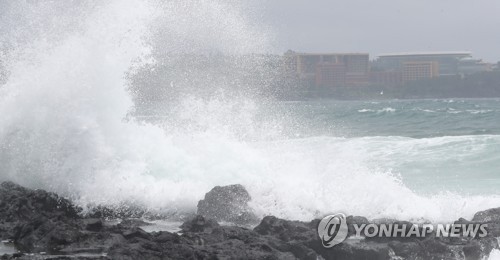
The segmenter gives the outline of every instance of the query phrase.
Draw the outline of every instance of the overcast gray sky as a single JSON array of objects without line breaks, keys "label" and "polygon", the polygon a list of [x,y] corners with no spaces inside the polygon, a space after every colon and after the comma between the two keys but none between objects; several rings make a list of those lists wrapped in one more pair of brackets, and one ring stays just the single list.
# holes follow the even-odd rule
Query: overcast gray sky
[{"label": "overcast gray sky", "polygon": [[312,1],[300,0],[273,0],[267,2],[265,14],[263,14],[264,22],[272,27],[275,35],[278,49],[284,51],[288,49],[306,52],[369,52],[372,58],[380,53],[418,51],[471,51],[475,57],[491,62],[500,61],[500,0],[316,0]]}]

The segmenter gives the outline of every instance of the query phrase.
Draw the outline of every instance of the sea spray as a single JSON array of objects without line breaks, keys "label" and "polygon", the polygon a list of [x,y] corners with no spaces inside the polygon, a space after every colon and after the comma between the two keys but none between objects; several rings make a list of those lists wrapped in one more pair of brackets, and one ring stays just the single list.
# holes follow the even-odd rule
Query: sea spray
[{"label": "sea spray", "polygon": [[[125,77],[131,66],[143,66],[136,61],[154,62],[149,45],[144,43],[151,22],[155,20],[157,2],[133,1],[115,1],[91,10],[84,21],[84,25],[78,24],[83,30],[71,33],[48,44],[18,45],[28,50],[16,52],[30,53],[21,57],[10,66],[9,78],[2,90],[2,102],[0,109],[5,116],[0,120],[2,148],[0,153],[2,180],[12,180],[27,186],[52,190],[74,199],[84,207],[91,205],[123,205],[123,202],[145,206],[152,210],[175,212],[192,211],[202,194],[215,185],[241,181],[248,171],[243,169],[258,167],[245,155],[249,153],[245,144],[229,140],[219,131],[211,133],[205,129],[196,134],[175,135],[165,134],[163,129],[146,123],[137,123],[126,117],[133,104],[127,90],[127,83]],[[216,27],[217,17],[228,11],[227,4],[204,1],[205,9],[200,9],[201,14],[212,17],[211,25]],[[171,20],[173,15],[180,20],[192,10],[185,7],[197,4],[173,1],[166,4],[166,17]],[[228,23],[236,22],[230,32],[246,36],[237,14],[227,13]],[[192,32],[193,41],[203,42],[204,38],[196,38],[202,31]],[[176,118],[182,119],[187,111],[180,111]],[[190,27],[207,26],[199,21]],[[218,114],[224,107],[215,107]],[[179,29],[175,23],[172,28]]]},{"label": "sea spray", "polygon": [[[370,144],[373,139],[318,136],[303,138],[290,138],[282,133],[295,131],[287,127],[289,122],[271,107],[265,113],[274,115],[260,120],[255,113],[262,108],[263,102],[247,91],[252,85],[244,78],[226,79],[234,71],[222,64],[216,71],[199,70],[189,73],[175,70],[186,53],[195,58],[201,55],[237,56],[266,50],[267,34],[251,24],[239,9],[243,4],[232,5],[229,1],[169,1],[165,2],[119,1],[93,6],[82,16],[78,16],[58,31],[47,30],[29,44],[16,43],[14,47],[22,50],[9,51],[8,78],[0,90],[0,180],[11,180],[30,187],[47,189],[72,198],[82,207],[101,205],[111,206],[140,205],[150,210],[178,214],[195,211],[197,201],[214,186],[241,183],[248,189],[253,199],[251,204],[259,215],[273,215],[290,219],[310,220],[331,212],[361,215],[371,218],[384,217],[403,219],[451,220],[469,216],[480,209],[498,206],[500,199],[495,196],[462,196],[450,193],[426,196],[419,195],[403,184],[397,173],[384,165],[373,165],[376,155],[360,148]],[[169,100],[165,119],[153,125],[146,120],[137,119],[131,111],[135,104],[130,93],[132,78],[145,68],[154,70],[160,62],[170,62],[177,78],[159,84],[188,90]],[[54,12],[31,13],[31,8],[28,13],[42,20]],[[377,117],[397,115],[400,109],[390,113],[381,113]],[[226,94],[241,87],[246,90],[236,94]],[[197,90],[209,87],[214,90],[201,93]],[[145,86],[155,79],[146,77]],[[246,67],[245,59],[235,58]],[[388,149],[382,144],[378,149]]]}]

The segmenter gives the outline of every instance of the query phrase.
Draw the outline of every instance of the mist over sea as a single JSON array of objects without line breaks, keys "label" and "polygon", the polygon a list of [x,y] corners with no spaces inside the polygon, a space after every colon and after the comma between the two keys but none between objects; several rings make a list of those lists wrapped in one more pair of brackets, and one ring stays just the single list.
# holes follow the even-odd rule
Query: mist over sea
[{"label": "mist over sea", "polygon": [[[259,93],[270,82],[242,76],[234,77],[234,66],[250,71],[263,65],[246,59],[244,55],[272,52],[270,31],[245,17],[247,5],[230,1],[170,1],[166,2],[130,0],[131,1],[37,3],[11,2],[6,5],[1,38],[3,79],[0,97],[0,181],[13,181],[25,186],[53,191],[71,199],[86,210],[99,205],[114,207],[141,206],[153,212],[166,212],[175,217],[195,212],[197,203],[213,186],[239,183],[247,188],[252,197],[251,206],[259,216],[270,215],[288,219],[309,220],[334,212],[377,218],[385,217],[410,220],[450,221],[462,217],[470,218],[476,211],[500,206],[500,192],[496,188],[500,182],[500,99],[474,100],[350,101],[317,100],[290,102],[273,100]],[[154,84],[174,90],[160,101],[134,98],[143,93],[138,84],[144,88]],[[230,64],[208,69],[196,62],[203,57],[200,53],[234,58]],[[159,68],[166,69],[170,80],[157,77]],[[198,67],[188,67],[182,57],[194,59]]]},{"label": "mist over sea", "polygon": [[[270,166],[271,172],[261,178],[272,179],[276,186],[265,193],[280,192],[280,183],[289,187],[280,195],[291,202],[299,204],[299,212],[292,211],[292,218],[301,216],[303,210],[314,213],[314,205],[324,207],[324,212],[339,209],[373,217],[388,217],[395,216],[411,219],[427,218],[438,220],[450,220],[459,215],[473,214],[475,209],[491,207],[499,200],[500,136],[500,99],[437,99],[433,100],[398,100],[354,101],[323,100],[266,102],[247,110],[246,118],[252,124],[239,127],[247,130],[236,139],[251,151],[265,157],[266,168]],[[168,127],[169,114],[163,104],[153,104],[136,115],[139,119]],[[196,111],[205,118],[224,126],[225,119],[207,112]],[[207,130],[208,125],[196,125]],[[269,122],[281,122],[277,126]]]}]

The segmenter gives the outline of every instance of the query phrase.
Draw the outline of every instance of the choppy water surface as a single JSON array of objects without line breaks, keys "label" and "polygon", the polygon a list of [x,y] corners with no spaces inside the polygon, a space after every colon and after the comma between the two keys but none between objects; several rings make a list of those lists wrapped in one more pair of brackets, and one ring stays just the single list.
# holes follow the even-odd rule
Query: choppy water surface
[{"label": "choppy water surface", "polygon": [[428,194],[443,191],[452,191],[460,193],[481,194],[499,194],[500,164],[500,99],[450,99],[448,100],[410,100],[378,101],[314,101],[285,103],[281,106],[302,123],[288,132],[289,136],[298,136],[306,138],[321,136],[324,145],[340,146],[348,143],[356,148],[358,152],[369,154],[370,164],[384,168],[400,175],[404,183],[416,191]]},{"label": "choppy water surface", "polygon": [[[240,183],[247,187],[253,199],[251,205],[259,215],[271,214],[282,218],[308,220],[332,212],[342,212],[374,218],[385,217],[404,219],[453,220],[459,217],[471,217],[476,211],[500,206],[499,181],[499,100],[439,100],[363,102],[325,101],[277,102],[242,93],[234,96],[225,94],[244,85],[252,85],[253,79],[226,80],[225,76],[231,68],[221,68],[207,76],[202,67],[196,78],[179,72],[179,78],[193,90],[216,86],[221,90],[201,97],[196,91],[172,97],[158,104],[137,104],[132,98],[127,77],[134,74],[137,68],[152,68],[142,76],[144,86],[159,79],[151,77],[156,64],[168,64],[175,75],[179,54],[217,53],[229,56],[272,51],[266,47],[272,37],[247,17],[244,3],[229,1],[169,1],[163,4],[156,1],[129,0],[101,3],[11,2],[5,8],[1,38],[2,65],[8,72],[0,91],[0,180],[10,180],[29,187],[46,189],[70,198],[84,208],[100,205],[119,207],[141,206],[153,211],[167,212],[175,216],[195,212],[197,203],[213,186]],[[176,86],[177,82],[169,81],[161,84]]]}]

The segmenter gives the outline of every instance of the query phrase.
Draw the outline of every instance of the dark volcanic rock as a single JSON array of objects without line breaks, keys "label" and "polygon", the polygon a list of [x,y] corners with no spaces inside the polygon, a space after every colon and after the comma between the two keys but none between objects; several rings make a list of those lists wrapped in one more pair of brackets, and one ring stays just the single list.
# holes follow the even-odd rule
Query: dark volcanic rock
[{"label": "dark volcanic rock", "polygon": [[213,230],[214,228],[219,227],[219,224],[214,220],[210,220],[212,219],[206,220],[204,216],[198,215],[194,217],[194,218],[183,223],[180,228],[181,228],[183,232],[205,232],[209,230]]},{"label": "dark volcanic rock", "polygon": [[353,260],[363,259],[378,260],[390,260],[394,256],[392,251],[390,247],[386,244],[383,243],[369,242],[348,240],[343,243],[338,245],[331,249],[321,248],[323,247],[317,247],[316,249],[321,256],[326,259]]},{"label": "dark volcanic rock", "polygon": [[493,237],[500,237],[500,208],[492,208],[494,209],[490,209],[483,211],[477,212],[474,216],[471,222],[476,223],[480,223],[487,224],[488,236]]},{"label": "dark volcanic rock", "polygon": [[85,228],[86,230],[91,231],[97,232],[102,230],[103,228],[103,223],[101,219],[86,219],[84,220]]},{"label": "dark volcanic rock", "polygon": [[289,221],[281,219],[272,216],[264,217],[260,224],[254,228],[254,231],[262,235],[271,235],[280,239],[287,242],[290,241],[308,241],[312,239],[316,239],[317,235],[316,231],[317,225],[315,221],[308,223],[297,221]]},{"label": "dark volcanic rock", "polygon": [[250,195],[242,185],[236,184],[237,185],[222,186],[217,186],[210,191],[205,196],[205,198],[198,203],[198,210],[197,214],[205,216],[205,217],[219,221],[229,222],[237,224],[249,224],[258,223],[258,219],[249,207],[248,203],[251,199]]},{"label": "dark volcanic rock", "polygon": [[66,218],[78,218],[79,209],[73,206],[72,202],[60,197],[56,193],[51,193],[41,190],[31,190],[10,182],[5,182],[0,184],[0,212],[2,213],[0,216],[0,220],[5,221],[29,221],[38,216],[56,216]]},{"label": "dark volcanic rock", "polygon": [[[387,223],[412,224],[395,220],[379,220],[372,222],[363,217],[348,216],[346,220],[351,238],[332,248],[324,248],[317,234],[318,220],[307,222],[285,220],[270,216],[264,218],[253,230],[236,226],[221,226],[216,221],[201,215],[195,217],[183,224],[181,233],[159,232],[147,233],[140,227],[148,224],[140,219],[126,219],[115,225],[104,225],[103,219],[98,217],[82,217],[78,215],[79,209],[73,206],[69,201],[59,197],[55,194],[39,190],[30,190],[11,183],[2,183],[0,187],[0,239],[10,239],[21,252],[16,255],[2,256],[0,259],[97,259],[312,259],[460,259],[485,259],[493,249],[498,249],[498,242],[493,233],[486,237],[466,238],[439,238],[433,233],[425,238],[410,238],[406,239],[390,238],[353,238],[353,224]],[[233,207],[231,211],[248,210],[246,203],[251,199],[241,186],[217,187],[200,204],[211,202],[221,207]],[[495,209],[477,213],[472,222],[461,218],[455,224],[486,223],[495,227],[500,226],[500,213]],[[234,220],[234,216],[227,212],[205,210],[225,217],[225,221]],[[27,254],[45,252],[51,255]]]},{"label": "dark volcanic rock", "polygon": [[483,211],[477,212],[474,216],[472,220],[472,222],[484,222],[482,223],[491,222],[500,222],[500,208],[492,208],[494,209],[490,209]]},{"label": "dark volcanic rock", "polygon": [[354,225],[359,225],[357,226],[364,224],[366,225],[370,223],[367,218],[359,216],[347,216],[346,221],[346,222],[348,226],[348,235],[350,236],[355,235],[356,232],[355,231]]},{"label": "dark volcanic rock", "polygon": [[81,219],[78,215],[79,210],[75,207],[67,200],[58,196],[58,195],[41,190],[30,190],[10,182],[5,182],[0,185],[0,239],[5,239],[14,240],[17,248],[27,251],[38,251],[39,249],[44,251],[57,249],[61,245],[69,244],[75,241],[81,231],[75,220]]}]

